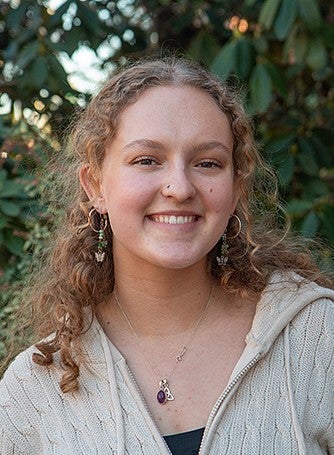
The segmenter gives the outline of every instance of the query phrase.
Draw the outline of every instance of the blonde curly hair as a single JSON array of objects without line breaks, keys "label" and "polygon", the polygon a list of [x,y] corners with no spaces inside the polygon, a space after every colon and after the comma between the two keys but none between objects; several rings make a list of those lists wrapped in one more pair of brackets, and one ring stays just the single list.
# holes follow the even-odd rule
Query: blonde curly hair
[{"label": "blonde curly hair", "polygon": [[112,249],[112,233],[108,224],[106,232],[109,250],[103,263],[96,263],[94,255],[98,238],[87,222],[90,202],[80,185],[78,175],[80,168],[88,165],[91,173],[97,175],[103,162],[107,145],[114,138],[120,116],[126,107],[135,102],[145,91],[158,86],[191,86],[208,93],[228,118],[234,139],[233,157],[235,170],[240,178],[241,195],[236,211],[242,223],[242,231],[233,239],[239,228],[232,217],[227,229],[229,241],[229,261],[225,267],[218,267],[215,258],[220,245],[216,246],[208,255],[208,273],[228,291],[241,295],[262,292],[274,270],[292,269],[307,277],[315,277],[317,270],[308,253],[297,248],[295,243],[289,242],[277,227],[279,207],[273,175],[263,162],[254,139],[251,122],[246,114],[239,95],[227,85],[198,65],[184,59],[170,57],[140,61],[125,68],[114,74],[81,114],[74,124],[69,138],[66,157],[61,157],[65,164],[59,176],[63,181],[66,214],[55,234],[56,238],[51,252],[42,272],[43,280],[36,280],[31,290],[30,302],[37,308],[40,336],[49,336],[36,344],[40,352],[33,354],[33,360],[40,365],[48,366],[53,363],[53,354],[59,352],[63,373],[60,385],[63,392],[75,391],[79,386],[79,368],[82,352],[80,341],[83,331],[87,329],[85,321],[85,307],[91,308],[93,316],[99,303],[107,299],[113,290],[114,283]]}]

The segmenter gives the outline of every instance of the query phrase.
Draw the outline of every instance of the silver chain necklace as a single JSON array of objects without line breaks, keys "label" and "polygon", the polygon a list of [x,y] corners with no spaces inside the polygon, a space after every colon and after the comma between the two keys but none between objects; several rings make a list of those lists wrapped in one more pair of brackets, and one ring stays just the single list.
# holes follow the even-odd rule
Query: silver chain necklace
[{"label": "silver chain necklace", "polygon": [[[175,358],[175,362],[172,368],[167,377],[171,376],[176,368],[179,362],[182,361],[185,354],[188,349],[195,334],[211,301],[212,296],[213,292],[214,286],[212,286],[209,297],[206,304],[203,307],[201,313],[190,334],[179,353]],[[137,343],[140,348],[145,359],[150,366],[153,372],[159,377],[161,376],[154,366],[149,358],[146,354],[145,350],[131,322],[121,304],[119,300],[115,288],[114,291],[114,298],[121,312],[137,342]],[[169,383],[166,377],[159,380],[159,389],[157,393],[157,400],[160,404],[164,404],[168,401],[174,401],[174,396],[170,389]]]}]

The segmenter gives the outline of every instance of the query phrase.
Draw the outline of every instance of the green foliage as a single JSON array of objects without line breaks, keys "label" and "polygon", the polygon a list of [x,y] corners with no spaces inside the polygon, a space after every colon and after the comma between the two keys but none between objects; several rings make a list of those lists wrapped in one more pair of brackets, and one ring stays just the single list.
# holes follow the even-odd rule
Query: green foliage
[{"label": "green foliage", "polygon": [[6,334],[8,318],[17,302],[15,298],[18,280],[24,275],[29,262],[29,252],[42,246],[41,239],[48,233],[48,223],[40,221],[41,209],[38,197],[40,188],[36,170],[48,157],[50,152],[57,153],[62,136],[68,125],[75,106],[84,104],[89,91],[78,91],[64,62],[83,46],[92,50],[97,57],[96,67],[108,71],[130,59],[136,59],[144,55],[158,55],[171,53],[186,54],[207,66],[218,75],[234,84],[237,79],[246,91],[247,108],[254,117],[257,137],[264,154],[278,174],[282,201],[291,217],[294,229],[307,236],[322,236],[334,247],[334,90],[334,29],[333,25],[334,5],[324,0],[233,0],[228,1],[180,0],[66,0],[52,11],[47,0],[5,0],[0,3],[0,107],[5,105],[6,115],[0,115],[0,270],[1,276],[0,332]]}]

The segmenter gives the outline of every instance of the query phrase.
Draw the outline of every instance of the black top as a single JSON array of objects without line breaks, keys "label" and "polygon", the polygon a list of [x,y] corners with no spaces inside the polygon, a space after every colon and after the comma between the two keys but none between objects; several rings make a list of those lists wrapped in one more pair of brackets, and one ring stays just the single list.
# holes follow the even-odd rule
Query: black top
[{"label": "black top", "polygon": [[204,432],[204,428],[198,429],[182,433],[165,436],[163,436],[173,455],[197,455],[200,447],[202,437]]}]

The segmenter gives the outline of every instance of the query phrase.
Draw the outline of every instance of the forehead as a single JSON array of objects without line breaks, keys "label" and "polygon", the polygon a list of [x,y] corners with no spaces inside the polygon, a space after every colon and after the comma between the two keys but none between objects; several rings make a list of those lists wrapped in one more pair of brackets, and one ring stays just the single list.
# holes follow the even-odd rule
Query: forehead
[{"label": "forehead", "polygon": [[204,90],[188,86],[158,86],[146,90],[135,102],[124,109],[118,120],[118,131],[117,136],[121,136],[131,134],[135,134],[139,135],[145,132],[152,134],[171,132],[178,134],[182,133],[196,135],[196,133],[202,134],[213,135],[226,134],[226,130],[230,130],[229,120],[225,114],[219,107],[215,99]]}]

